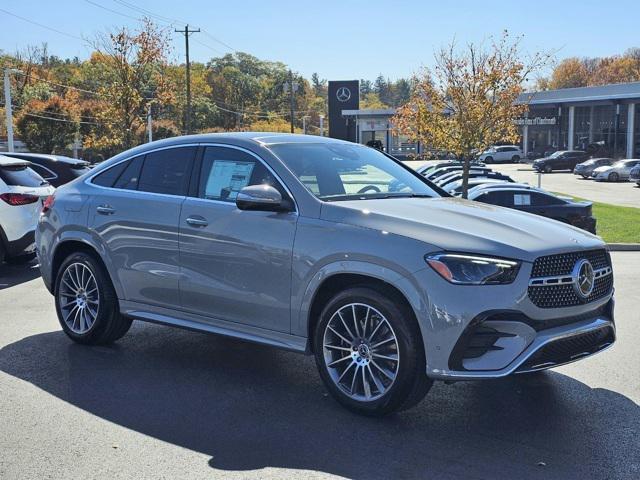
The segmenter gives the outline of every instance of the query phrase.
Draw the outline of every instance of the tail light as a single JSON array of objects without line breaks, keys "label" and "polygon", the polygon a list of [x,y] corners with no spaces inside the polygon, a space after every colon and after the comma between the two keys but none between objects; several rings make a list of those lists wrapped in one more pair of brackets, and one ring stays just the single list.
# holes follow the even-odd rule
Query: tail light
[{"label": "tail light", "polygon": [[0,195],[0,199],[12,206],[20,206],[35,203],[39,201],[39,197],[35,195],[16,193],[4,193]]},{"label": "tail light", "polygon": [[44,201],[42,206],[41,213],[44,214],[48,212],[53,206],[55,199],[54,195],[49,195]]}]

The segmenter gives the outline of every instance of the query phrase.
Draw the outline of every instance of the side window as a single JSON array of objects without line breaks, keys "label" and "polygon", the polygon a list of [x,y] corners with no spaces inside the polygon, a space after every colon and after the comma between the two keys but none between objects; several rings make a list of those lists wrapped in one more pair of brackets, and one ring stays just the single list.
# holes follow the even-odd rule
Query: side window
[{"label": "side window", "polygon": [[559,205],[563,202],[559,199],[550,195],[546,195],[543,193],[534,193],[533,196],[533,204],[538,206]]},{"label": "side window", "polygon": [[205,151],[202,163],[198,192],[198,196],[202,198],[221,201],[234,202],[239,191],[246,186],[252,185],[269,184],[278,190],[284,198],[288,197],[281,185],[263,164],[250,154],[236,149],[221,147],[208,147]]},{"label": "side window", "polygon": [[113,185],[114,188],[130,190],[137,190],[141,170],[144,158],[144,155],[130,160],[122,173],[118,178]]},{"label": "side window", "polygon": [[93,178],[92,182],[93,184],[105,187],[112,187],[117,179],[122,173],[129,163],[129,161],[125,161],[120,163],[119,163],[114,166],[103,171]]},{"label": "side window", "polygon": [[158,151],[146,155],[141,173],[139,179],[138,190],[146,192],[165,194],[183,196],[187,194],[190,177],[191,168],[197,147],[178,147]]},{"label": "side window", "polygon": [[48,169],[39,165],[31,163],[30,168],[33,170],[46,180],[50,180],[54,179],[58,176],[57,175]]}]

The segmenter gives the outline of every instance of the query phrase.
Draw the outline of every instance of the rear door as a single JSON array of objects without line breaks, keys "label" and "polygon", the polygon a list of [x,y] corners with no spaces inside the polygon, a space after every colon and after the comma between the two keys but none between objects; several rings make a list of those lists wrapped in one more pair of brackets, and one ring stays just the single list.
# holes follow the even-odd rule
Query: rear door
[{"label": "rear door", "polygon": [[106,247],[117,276],[123,288],[126,300],[172,308],[179,307],[179,281],[178,225],[182,204],[186,197],[197,146],[182,146],[163,149],[130,159],[126,164],[113,167],[94,178],[95,190],[89,214],[89,225],[101,238]]},{"label": "rear door", "polygon": [[180,218],[180,262],[181,266],[180,285],[182,307],[187,311],[210,317],[282,332],[290,332],[290,309],[293,242],[298,218],[296,212],[280,212],[242,211],[235,206],[235,199],[240,189],[247,185],[270,184],[279,190],[284,199],[290,197],[285,188],[262,160],[247,151],[225,146],[210,146],[205,148],[200,167],[196,167],[198,179],[197,193],[185,201]]}]

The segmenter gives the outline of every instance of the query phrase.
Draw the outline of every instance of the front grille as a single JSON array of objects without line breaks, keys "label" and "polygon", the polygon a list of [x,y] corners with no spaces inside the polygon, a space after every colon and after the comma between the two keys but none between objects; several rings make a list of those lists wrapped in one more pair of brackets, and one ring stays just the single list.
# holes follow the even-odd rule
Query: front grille
[{"label": "front grille", "polygon": [[518,369],[518,371],[534,370],[553,366],[563,364],[594,353],[612,344],[615,340],[614,331],[612,327],[605,327],[593,331],[587,332],[556,340],[549,343],[539,349],[524,363]]},{"label": "front grille", "polygon": [[[529,286],[528,295],[533,304],[540,308],[556,308],[576,306],[586,304],[605,297],[611,293],[613,286],[613,275],[609,274],[595,279],[593,290],[587,298],[582,297],[575,291],[573,283],[556,284],[540,286]],[[595,270],[611,267],[610,255],[605,249],[580,252],[575,252],[539,257],[534,263],[531,278],[538,278],[570,275],[576,263],[583,258],[589,260]]]},{"label": "front grille", "polygon": [[595,270],[612,265],[611,264],[609,253],[602,249],[579,252],[573,252],[562,254],[543,256],[536,259],[534,263],[531,275],[532,278],[562,275],[566,275],[571,273],[577,261],[581,259],[587,259],[592,265]]}]

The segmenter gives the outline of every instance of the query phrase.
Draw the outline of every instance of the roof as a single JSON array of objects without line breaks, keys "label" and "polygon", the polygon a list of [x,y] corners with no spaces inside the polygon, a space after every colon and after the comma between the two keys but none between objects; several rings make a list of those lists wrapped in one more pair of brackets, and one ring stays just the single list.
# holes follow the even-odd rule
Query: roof
[{"label": "roof", "polygon": [[536,105],[596,101],[609,100],[640,99],[640,82],[631,82],[596,86],[571,88],[534,92],[523,93],[518,97],[518,102]]},{"label": "roof", "polygon": [[4,166],[25,165],[29,165],[29,162],[24,160],[8,157],[4,155],[0,155],[0,166]]},{"label": "roof", "polygon": [[35,153],[19,152],[3,152],[2,155],[9,157],[19,158],[26,160],[33,158],[43,159],[54,162],[66,163],[71,164],[83,163],[88,163],[87,161],[70,157],[60,155],[46,154]]},{"label": "roof", "polygon": [[366,109],[352,110],[346,109],[341,112],[343,116],[369,117],[378,116],[387,117],[392,116],[396,114],[396,109],[392,108],[386,109]]}]

